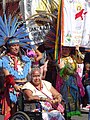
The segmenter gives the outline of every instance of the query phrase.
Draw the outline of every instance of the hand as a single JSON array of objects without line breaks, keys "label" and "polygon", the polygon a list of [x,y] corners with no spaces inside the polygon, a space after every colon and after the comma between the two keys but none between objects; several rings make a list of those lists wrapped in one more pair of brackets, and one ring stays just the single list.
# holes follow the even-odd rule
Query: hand
[{"label": "hand", "polygon": [[57,101],[59,100],[55,99],[50,101],[52,101],[52,104],[55,104],[59,102]]},{"label": "hand", "polygon": [[61,61],[59,65],[60,69],[64,68],[65,64],[64,61]]},{"label": "hand", "polygon": [[76,50],[79,51],[79,45],[76,45]]},{"label": "hand", "polygon": [[52,100],[48,98],[46,98],[46,101],[52,104]]},{"label": "hand", "polygon": [[54,102],[56,103],[60,103],[62,100],[62,95],[60,94],[56,96],[54,96]]},{"label": "hand", "polygon": [[14,87],[14,88],[16,91],[20,91],[21,89],[21,87],[15,84]]},{"label": "hand", "polygon": [[58,102],[59,104],[62,100],[62,96],[58,97]]}]

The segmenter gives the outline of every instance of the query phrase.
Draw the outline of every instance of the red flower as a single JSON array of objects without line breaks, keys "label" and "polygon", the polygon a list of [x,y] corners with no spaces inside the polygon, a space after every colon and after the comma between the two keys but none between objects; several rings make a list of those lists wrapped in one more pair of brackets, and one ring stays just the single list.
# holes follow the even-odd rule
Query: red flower
[{"label": "red flower", "polygon": [[7,75],[5,78],[4,88],[5,87],[8,85],[10,85],[14,86],[15,84],[14,77],[11,75]]}]

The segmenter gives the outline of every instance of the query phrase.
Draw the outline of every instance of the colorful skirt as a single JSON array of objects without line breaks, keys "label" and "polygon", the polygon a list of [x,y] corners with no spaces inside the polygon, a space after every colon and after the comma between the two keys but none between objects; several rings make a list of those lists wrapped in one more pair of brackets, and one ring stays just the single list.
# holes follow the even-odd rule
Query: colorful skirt
[{"label": "colorful skirt", "polygon": [[50,112],[43,112],[42,115],[43,120],[65,120],[65,119],[61,113],[56,110],[54,110]]},{"label": "colorful skirt", "polygon": [[66,117],[71,117],[77,115],[81,116],[79,115],[81,115],[80,108],[80,93],[78,87],[76,83],[76,79],[72,76],[66,81],[64,81],[62,87],[61,85],[60,93],[62,94],[63,98],[65,101],[65,111],[66,115],[65,113]]}]

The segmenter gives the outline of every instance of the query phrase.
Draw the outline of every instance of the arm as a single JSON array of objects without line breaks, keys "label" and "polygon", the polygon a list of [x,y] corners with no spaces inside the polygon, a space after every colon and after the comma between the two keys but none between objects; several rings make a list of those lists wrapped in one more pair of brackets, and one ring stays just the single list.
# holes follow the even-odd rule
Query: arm
[{"label": "arm", "polygon": [[64,60],[61,60],[60,58],[60,63],[58,65],[59,69],[61,69],[65,67],[65,65]]},{"label": "arm", "polygon": [[82,63],[85,57],[85,55],[80,52],[79,47],[80,46],[76,45],[76,52],[74,58],[75,60],[76,58],[77,63]]},{"label": "arm", "polygon": [[5,69],[3,69],[4,74],[5,76],[9,75],[9,71]]},{"label": "arm", "polygon": [[42,53],[38,50],[36,49],[35,51],[37,55],[38,56],[34,59],[37,61],[39,61],[42,57]]},{"label": "arm", "polygon": [[48,60],[44,63],[45,64],[40,67],[41,69],[42,79],[45,79],[46,74],[47,70],[47,65],[49,60]]},{"label": "arm", "polygon": [[60,103],[62,100],[62,96],[52,85],[50,90],[53,96],[54,100],[51,102],[56,103]]},{"label": "arm", "polygon": [[32,91],[27,89],[23,90],[24,92],[25,98],[28,100],[40,100],[40,97],[39,97],[35,95],[33,97]]},{"label": "arm", "polygon": [[28,89],[24,89],[23,91],[26,99],[31,101],[32,100],[44,101],[45,103],[45,101],[50,102],[51,102],[51,100],[47,98],[40,97],[36,95],[35,94],[34,96],[32,91]]}]

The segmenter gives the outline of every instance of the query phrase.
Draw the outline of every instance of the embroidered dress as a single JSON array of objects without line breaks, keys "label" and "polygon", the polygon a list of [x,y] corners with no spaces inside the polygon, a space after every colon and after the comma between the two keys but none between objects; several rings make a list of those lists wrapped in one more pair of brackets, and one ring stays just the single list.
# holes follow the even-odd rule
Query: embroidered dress
[{"label": "embroidered dress", "polygon": [[[22,89],[28,89],[32,91],[33,93],[33,95],[38,95],[40,97],[47,98],[48,95],[52,100],[53,97],[50,91],[51,85],[51,83],[47,81],[43,80],[42,81],[42,86],[43,86],[41,91],[36,88],[29,82],[24,85]],[[60,112],[56,110],[53,110],[53,109],[50,103],[46,102],[41,102],[42,107],[43,111],[42,112],[42,116],[44,120],[64,120],[64,118]],[[45,92],[47,95],[47,96],[44,94]]]},{"label": "embroidered dress", "polygon": [[62,57],[61,62],[63,61],[64,63],[64,67],[61,69],[60,74],[61,78],[63,82],[60,89],[60,93],[62,94],[64,101],[65,99],[66,105],[66,109],[67,117],[70,117],[75,115],[79,115],[81,114],[80,111],[79,106],[80,94],[80,90],[78,84],[80,82],[76,82],[79,80],[79,81],[81,80],[77,79],[77,72],[76,74],[77,66],[76,61],[72,59],[73,58],[69,56],[64,58],[63,59]]},{"label": "embroidered dress", "polygon": [[4,68],[9,71],[9,73],[13,75],[15,78],[15,80],[18,80],[26,78],[29,72],[31,66],[31,62],[29,58],[26,56],[22,56],[22,60],[21,62],[19,58],[17,58],[18,63],[17,61],[17,71],[14,67],[14,62],[12,58],[10,56],[6,55],[7,56],[2,57],[3,64],[3,68]]}]

